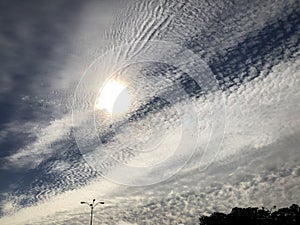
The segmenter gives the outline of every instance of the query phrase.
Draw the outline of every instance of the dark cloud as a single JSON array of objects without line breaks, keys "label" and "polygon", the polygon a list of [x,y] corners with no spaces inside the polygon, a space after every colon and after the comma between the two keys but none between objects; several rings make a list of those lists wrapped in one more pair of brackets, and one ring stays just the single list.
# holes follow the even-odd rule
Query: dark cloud
[{"label": "dark cloud", "polygon": [[[1,111],[1,125],[12,120],[28,121],[40,116],[37,111],[42,114],[45,106],[34,106],[32,105],[50,95],[51,90],[47,89],[49,79],[53,79],[54,75],[49,73],[49,71],[56,71],[63,66],[64,60],[69,48],[68,40],[70,37],[70,32],[73,32],[77,25],[82,2],[77,1],[1,1],[0,6],[1,15],[0,20],[1,31],[0,38],[1,54],[0,52],[1,82],[0,90],[1,96],[0,100],[1,108],[6,109]],[[44,102],[39,104],[47,104]]]}]

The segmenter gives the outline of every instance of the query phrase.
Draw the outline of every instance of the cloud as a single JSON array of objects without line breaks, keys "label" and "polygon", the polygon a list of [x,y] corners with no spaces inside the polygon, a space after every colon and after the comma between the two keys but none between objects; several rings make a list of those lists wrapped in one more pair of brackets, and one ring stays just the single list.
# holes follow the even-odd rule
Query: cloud
[{"label": "cloud", "polygon": [[44,160],[51,156],[55,150],[51,146],[52,143],[61,139],[65,139],[70,132],[72,124],[70,116],[59,120],[53,121],[49,125],[44,128],[38,128],[39,124],[31,124],[31,126],[36,125],[30,130],[25,131],[31,133],[30,135],[35,137],[37,139],[33,143],[28,145],[24,148],[11,155],[6,157],[5,160],[6,164],[3,165],[5,169],[9,169],[9,167],[15,168],[24,168],[28,169],[30,168],[34,168],[40,164]]},{"label": "cloud", "polygon": [[[213,162],[201,161],[210,135],[211,122],[208,111],[211,105],[224,104],[218,97],[219,91],[207,101],[185,99],[176,105],[184,108],[191,105],[198,105],[197,112],[200,121],[199,128],[200,137],[197,144],[197,150],[190,162],[175,176],[158,184],[144,187],[129,187],[115,184],[100,177],[82,158],[73,136],[71,115],[68,110],[56,113],[51,110],[47,111],[57,119],[46,119],[50,124],[44,123],[42,119],[21,125],[17,123],[10,123],[1,133],[2,140],[19,129],[26,136],[34,138],[4,158],[5,162],[5,169],[35,171],[32,180],[28,174],[13,190],[11,195],[6,194],[1,202],[1,209],[5,214],[0,220],[0,224],[82,224],[88,221],[88,209],[78,203],[93,197],[105,201],[105,205],[95,212],[95,222],[111,224],[127,223],[131,224],[152,223],[173,223],[194,224],[198,222],[198,215],[218,210],[226,211],[235,206],[287,206],[291,202],[299,202],[299,139],[299,83],[299,47],[297,40],[299,19],[292,10],[293,2],[278,1],[273,4],[254,2],[241,5],[226,5],[222,3],[195,5],[188,3],[181,5],[131,4],[117,16],[114,26],[107,34],[109,38],[101,44],[101,38],[96,38],[100,31],[96,29],[98,19],[97,10],[87,6],[82,22],[74,39],[74,52],[69,55],[64,68],[60,71],[61,79],[55,76],[50,78],[51,87],[57,87],[60,91],[58,95],[62,102],[68,105],[73,99],[71,93],[84,68],[104,50],[101,46],[108,42],[112,45],[130,37],[143,41],[154,38],[183,43],[206,60],[214,69],[215,74],[220,80],[221,87],[225,87],[222,94],[225,100],[226,111],[224,137],[219,153]],[[209,166],[205,171],[198,171],[200,164]],[[287,31],[288,36],[279,36],[282,31]],[[124,20],[128,15],[132,15],[131,20]],[[136,44],[131,51],[141,48]],[[156,115],[169,114],[167,110]],[[165,170],[173,168],[168,163]],[[292,23],[296,28],[289,28]],[[75,45],[79,39],[81,44]],[[260,45],[267,42],[268,46]],[[58,71],[54,69],[50,74]]]},{"label": "cloud", "polygon": [[133,225],[137,223],[130,223],[122,221],[120,221],[119,220],[118,225]]},{"label": "cloud", "polygon": [[[199,213],[209,213],[216,210],[226,211],[235,206],[246,206],[255,205],[269,206],[274,205],[285,206],[291,201],[297,201],[298,194],[295,188],[299,182],[298,150],[299,122],[297,115],[299,108],[296,102],[299,84],[297,67],[300,63],[296,61],[292,63],[283,63],[273,68],[274,72],[266,78],[255,80],[243,86],[241,90],[236,93],[228,92],[226,106],[227,111],[225,137],[221,151],[214,163],[205,172],[198,172],[197,165],[199,159],[196,155],[190,163],[183,170],[170,180],[153,186],[137,188],[131,187],[120,187],[116,185],[112,188],[107,188],[105,193],[102,188],[103,183],[112,184],[101,179],[93,186],[88,185],[83,190],[69,191],[38,206],[32,206],[32,210],[47,208],[50,221],[49,224],[64,220],[69,216],[59,213],[67,209],[74,212],[68,217],[71,221],[82,216],[75,205],[75,195],[78,203],[85,195],[88,199],[91,193],[101,192],[104,196],[109,197],[109,206],[99,210],[97,218],[112,224],[120,220],[127,221],[133,223],[163,221],[171,223],[179,220],[183,223],[193,223]],[[62,204],[63,201],[65,205],[58,208],[54,206],[50,212],[47,204]],[[26,218],[20,211],[11,218]],[[67,206],[69,201],[74,202],[75,206]],[[274,114],[273,105],[278,105]],[[30,207],[26,215],[30,216]],[[258,116],[261,122],[257,125]],[[250,133],[242,132],[246,130]]]}]

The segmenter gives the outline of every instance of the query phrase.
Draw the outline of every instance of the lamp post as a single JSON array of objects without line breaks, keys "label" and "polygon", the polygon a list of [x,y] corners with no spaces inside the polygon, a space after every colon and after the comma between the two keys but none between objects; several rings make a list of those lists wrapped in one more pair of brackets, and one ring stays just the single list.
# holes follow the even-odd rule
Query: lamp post
[{"label": "lamp post", "polygon": [[93,211],[95,207],[99,204],[104,204],[104,202],[102,201],[95,203],[95,199],[94,198],[91,204],[90,204],[86,202],[83,202],[82,200],[81,204],[86,204],[90,207],[91,211],[90,216],[90,225],[92,225],[93,215]]}]

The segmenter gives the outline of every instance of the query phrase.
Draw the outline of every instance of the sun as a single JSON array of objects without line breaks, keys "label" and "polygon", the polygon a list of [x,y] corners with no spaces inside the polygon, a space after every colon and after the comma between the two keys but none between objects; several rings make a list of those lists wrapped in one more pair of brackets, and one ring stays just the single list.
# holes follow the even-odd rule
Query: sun
[{"label": "sun", "polygon": [[126,84],[123,82],[116,80],[113,79],[106,82],[101,89],[99,96],[96,101],[95,108],[99,110],[105,110],[112,115],[119,115],[127,112],[129,109],[131,102],[131,96],[128,89]]}]

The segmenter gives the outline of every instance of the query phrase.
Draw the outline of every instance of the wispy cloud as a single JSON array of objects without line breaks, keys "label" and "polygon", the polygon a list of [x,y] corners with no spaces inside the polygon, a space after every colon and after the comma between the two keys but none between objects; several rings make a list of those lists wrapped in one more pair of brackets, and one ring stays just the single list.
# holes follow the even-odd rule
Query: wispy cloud
[{"label": "wispy cloud", "polygon": [[52,148],[51,144],[61,139],[66,139],[67,135],[70,135],[72,124],[71,118],[72,117],[68,116],[62,119],[50,122],[50,125],[40,129],[38,123],[34,124],[32,129],[27,131],[31,136],[35,137],[36,140],[32,143],[28,145],[24,148],[20,149],[15,153],[5,158],[6,163],[1,166],[5,169],[14,168],[27,169],[34,168],[40,164],[44,160],[51,156],[56,150]]}]

